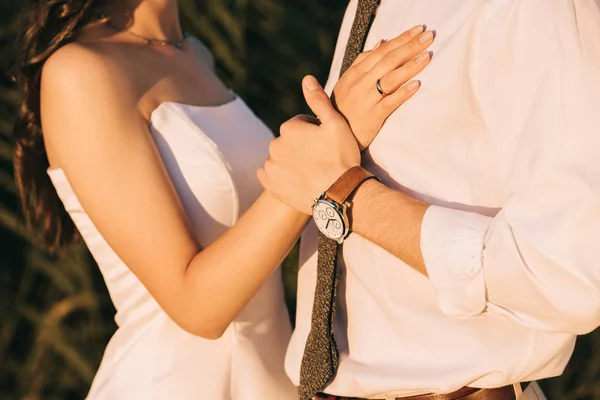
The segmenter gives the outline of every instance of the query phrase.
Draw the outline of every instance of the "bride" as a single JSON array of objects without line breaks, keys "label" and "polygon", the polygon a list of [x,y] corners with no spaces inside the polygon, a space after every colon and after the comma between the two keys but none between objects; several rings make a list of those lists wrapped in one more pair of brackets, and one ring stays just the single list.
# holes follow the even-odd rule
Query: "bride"
[{"label": "bride", "polygon": [[[96,399],[295,399],[295,389],[284,373],[283,360],[290,333],[278,267],[306,225],[308,218],[263,192],[255,175],[266,159],[272,132],[214,75],[212,55],[198,40],[181,35],[177,0],[40,0],[29,8],[30,25],[24,36],[21,65],[23,87],[26,97],[15,130],[15,170],[27,221],[50,247],[66,246],[73,241],[77,230],[99,265],[117,312],[118,329],[110,341],[87,398]],[[423,29],[417,27],[370,52],[364,53],[336,87],[336,95],[353,109],[342,111],[350,125],[361,127],[363,136],[378,131],[388,115],[416,92],[418,85],[405,84],[425,66],[407,62],[427,48],[412,39]],[[395,103],[385,115],[373,112],[373,96],[364,95],[375,87],[361,63],[367,58],[371,65],[383,59],[390,71],[380,81]]]}]

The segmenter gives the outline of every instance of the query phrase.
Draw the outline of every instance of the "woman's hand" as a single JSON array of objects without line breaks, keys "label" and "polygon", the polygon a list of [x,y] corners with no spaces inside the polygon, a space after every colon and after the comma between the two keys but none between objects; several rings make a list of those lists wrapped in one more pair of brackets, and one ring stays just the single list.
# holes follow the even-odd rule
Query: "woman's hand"
[{"label": "woman's hand", "polygon": [[[270,146],[270,157],[258,172],[258,177],[265,190],[283,202],[304,213],[310,214],[314,199],[329,188],[345,171],[361,162],[360,152],[370,144],[390,114],[413,95],[420,87],[419,81],[409,81],[428,65],[431,58],[430,53],[423,53],[434,40],[433,31],[424,31],[423,26],[417,26],[388,42],[382,42],[371,51],[361,54],[336,85],[331,101],[314,77],[308,75],[302,83],[306,102],[318,118],[303,115],[293,118],[282,125],[279,138],[274,139]],[[378,79],[383,94],[379,93],[377,86]]]},{"label": "woman's hand", "polygon": [[[361,54],[354,63],[339,80],[333,91],[332,99],[339,112],[345,117],[355,136],[361,151],[369,145],[378,133],[389,115],[416,93],[420,86],[419,82],[415,80],[409,81],[428,65],[431,59],[431,54],[425,51],[433,42],[435,34],[431,31],[424,31],[424,26],[420,25],[412,28],[391,41],[378,43],[373,50]],[[385,95],[380,94],[376,85],[380,79],[380,86]]]},{"label": "woman's hand", "polygon": [[[131,86],[130,75],[124,71],[117,71],[111,58],[76,43],[60,49],[46,62],[42,76],[41,97],[45,145],[54,152],[53,168],[60,167],[68,178],[71,187],[94,225],[108,245],[140,281],[169,317],[184,330],[207,339],[215,339],[221,336],[277,268],[293,246],[309,219],[265,193],[246,211],[234,225],[206,247],[201,248],[188,217],[148,129],[148,122],[139,111],[138,94],[123,89]],[[210,170],[199,169],[198,174],[211,174]],[[202,204],[193,204],[196,210],[202,209]]]},{"label": "woman's hand", "polygon": [[318,118],[305,115],[296,116],[282,125],[280,131],[280,136],[272,141],[270,147],[270,157],[257,174],[262,186],[272,195],[300,212],[310,215],[314,199],[331,186],[335,180],[351,167],[361,164],[360,150],[351,130],[344,118],[335,110],[329,97],[315,78],[309,75],[303,82],[303,90],[307,103]]}]

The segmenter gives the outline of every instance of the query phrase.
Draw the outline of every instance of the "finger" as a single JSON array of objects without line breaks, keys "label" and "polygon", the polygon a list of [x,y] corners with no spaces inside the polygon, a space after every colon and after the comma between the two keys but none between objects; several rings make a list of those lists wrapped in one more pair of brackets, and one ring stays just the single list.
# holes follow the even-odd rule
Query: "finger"
[{"label": "finger", "polygon": [[381,78],[379,84],[381,91],[381,93],[377,87],[377,80],[373,78],[369,79],[364,78],[364,82],[368,85],[365,89],[368,93],[364,98],[374,102],[371,104],[376,104],[395,92],[403,85],[413,78],[425,68],[430,63],[432,55],[432,52],[424,52],[407,63],[385,75]]},{"label": "finger", "polygon": [[390,72],[381,78],[380,82],[380,86],[384,93],[388,95],[393,93],[423,70],[431,61],[432,52],[424,52],[399,68]]},{"label": "finger", "polygon": [[266,172],[264,166],[261,166],[257,171],[257,178],[262,187],[266,190]]},{"label": "finger", "polygon": [[419,36],[425,29],[424,25],[417,25],[408,30],[391,40],[382,42],[377,48],[372,50],[364,59],[360,64],[360,68],[366,71],[371,69],[385,56],[389,53],[405,45],[415,38]]},{"label": "finger", "polygon": [[279,138],[274,138],[269,144],[269,150],[270,158],[278,159],[279,151],[281,147],[281,139]]},{"label": "finger", "polygon": [[298,121],[305,122],[315,125],[319,126],[321,124],[320,120],[316,117],[311,115],[298,115],[297,118]]},{"label": "finger", "polygon": [[276,182],[282,182],[281,170],[279,169],[277,164],[276,164],[269,158],[262,167],[258,169],[257,173],[257,177],[261,185],[266,192],[270,192],[271,194],[276,196],[276,193],[274,193],[274,189],[276,189]]},{"label": "finger", "polygon": [[372,50],[373,51],[377,50],[380,46],[382,44],[386,42],[388,40],[384,39],[382,39],[378,41],[375,45]]},{"label": "finger", "polygon": [[408,43],[388,53],[383,57],[381,59],[365,77],[366,78],[370,75],[369,79],[377,79],[381,78],[390,72],[400,67],[427,49],[433,42],[435,38],[435,35],[433,31],[425,31],[417,37],[413,39]]},{"label": "finger", "polygon": [[349,69],[348,70],[352,69],[353,68],[357,65],[359,64],[367,58],[372,52],[373,51],[365,51],[361,53],[360,53],[351,65]]},{"label": "finger", "polygon": [[307,123],[318,127],[321,123],[318,118],[308,115],[296,115],[296,116],[285,122],[280,126],[280,136],[282,137],[287,135],[296,131],[300,128],[306,128]]},{"label": "finger", "polygon": [[377,114],[379,112],[380,117],[385,120],[397,109],[415,94],[419,89],[421,85],[419,81],[413,80],[400,88],[395,92],[390,95],[385,97],[375,108]]},{"label": "finger", "polygon": [[333,106],[329,97],[314,76],[306,76],[303,81],[303,92],[308,105],[312,111],[322,123],[337,123],[344,120],[342,116],[337,112]]},{"label": "finger", "polygon": [[365,51],[359,54],[358,56],[352,64],[350,68],[352,68],[366,59],[372,52],[377,50],[381,45],[382,44],[386,42],[386,39],[382,39],[377,42],[373,48],[373,49]]},{"label": "finger", "polygon": [[271,157],[268,157],[264,164],[262,168],[263,174],[264,172],[263,181],[263,187],[267,190],[270,182],[271,182],[273,171],[275,167],[275,163]]}]

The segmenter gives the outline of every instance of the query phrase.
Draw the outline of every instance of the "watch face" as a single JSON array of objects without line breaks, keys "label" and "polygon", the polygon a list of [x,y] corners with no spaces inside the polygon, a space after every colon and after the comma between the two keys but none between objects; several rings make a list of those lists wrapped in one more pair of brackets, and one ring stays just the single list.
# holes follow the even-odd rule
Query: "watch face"
[{"label": "watch face", "polygon": [[334,240],[339,240],[343,238],[346,232],[345,225],[341,212],[331,203],[325,200],[318,200],[313,209],[313,218],[319,230],[327,237]]}]

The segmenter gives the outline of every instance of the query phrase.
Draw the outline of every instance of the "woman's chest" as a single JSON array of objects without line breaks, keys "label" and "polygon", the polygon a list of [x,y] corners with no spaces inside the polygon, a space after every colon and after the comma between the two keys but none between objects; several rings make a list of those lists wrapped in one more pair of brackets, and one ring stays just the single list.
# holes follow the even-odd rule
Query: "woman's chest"
[{"label": "woman's chest", "polygon": [[166,168],[201,244],[208,245],[230,228],[258,197],[262,190],[255,173],[268,157],[268,144],[273,137],[270,131],[246,106],[241,99],[237,98],[231,102],[217,107],[196,107],[173,103],[164,104],[153,116],[153,136]]}]

